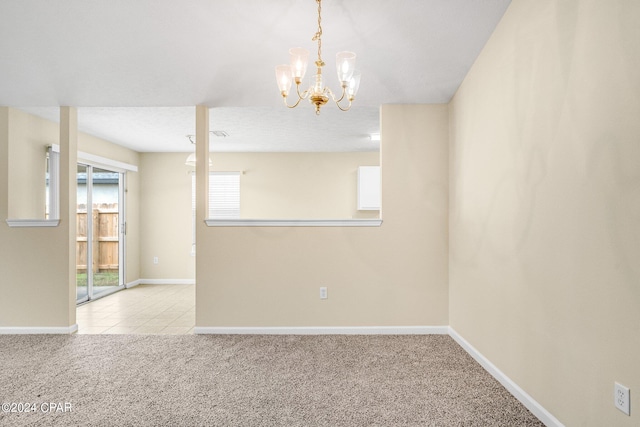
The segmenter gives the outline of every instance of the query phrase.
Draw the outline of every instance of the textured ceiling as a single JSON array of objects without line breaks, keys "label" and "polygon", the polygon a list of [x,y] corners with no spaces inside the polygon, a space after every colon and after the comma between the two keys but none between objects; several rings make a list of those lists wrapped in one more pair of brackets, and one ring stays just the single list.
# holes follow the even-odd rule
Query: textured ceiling
[{"label": "textured ceiling", "polygon": [[[336,109],[328,109],[318,116],[308,109],[284,110],[267,107],[220,107],[210,109],[210,130],[223,130],[229,137],[210,136],[210,151],[227,152],[265,152],[270,151],[291,152],[312,151],[316,152],[339,151],[377,151],[380,143],[371,141],[370,134],[379,132],[379,108],[360,108],[344,113]],[[141,152],[174,152],[195,150],[186,135],[195,135],[195,107],[132,107],[114,108],[87,107],[78,109],[78,122],[82,131],[114,142]],[[22,110],[53,121],[59,121],[59,108],[40,108],[22,108]]]},{"label": "textured ceiling", "polygon": [[[387,103],[448,103],[507,7],[510,0],[323,0],[323,54],[326,82],[337,89],[334,59],[336,51],[351,50],[358,54],[357,64],[363,76],[355,107],[348,113],[335,114],[335,106],[326,105],[317,119],[309,105],[302,105],[304,113],[284,109],[275,82],[273,66],[288,62],[287,48],[301,46],[315,52],[315,46],[311,39],[316,29],[316,3],[312,0],[132,0],[0,0],[0,105],[29,108],[68,105],[80,107],[80,128],[140,151],[184,151],[185,129],[193,126],[193,108],[183,108],[204,103],[212,108],[212,122],[219,107],[219,120],[212,128],[239,126],[224,143],[231,144],[235,134],[261,140],[253,142],[274,150],[291,151],[295,142],[301,151],[345,137],[349,145],[376,126],[369,119],[377,120],[378,106]],[[348,117],[334,127],[341,129],[316,138],[310,130],[320,123],[333,124],[338,115]],[[283,125],[263,131],[240,129],[261,123],[261,118],[273,120]],[[293,136],[294,127],[303,131]],[[130,107],[146,107],[133,112]],[[37,109],[44,116],[48,109]],[[237,140],[236,147],[247,143]],[[289,138],[277,130],[289,132]]]}]

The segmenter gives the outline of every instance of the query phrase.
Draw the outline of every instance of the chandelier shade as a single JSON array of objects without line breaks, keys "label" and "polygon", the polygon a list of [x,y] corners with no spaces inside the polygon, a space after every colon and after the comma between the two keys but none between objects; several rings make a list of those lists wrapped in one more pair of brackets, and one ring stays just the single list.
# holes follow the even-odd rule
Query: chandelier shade
[{"label": "chandelier shade", "polygon": [[[322,45],[321,39],[322,35],[321,16],[321,0],[316,0],[318,7],[318,28],[312,40],[317,42],[318,47],[316,64],[317,70],[309,88],[301,92],[300,87],[306,73],[309,59],[309,51],[300,47],[289,49],[290,64],[277,66],[275,70],[277,83],[285,105],[289,108],[296,108],[303,99],[308,99],[315,107],[316,114],[320,115],[320,108],[332,99],[340,110],[345,111],[350,109],[354,100],[360,84],[361,74],[355,71],[356,54],[349,51],[344,51],[336,53],[336,69],[342,92],[338,98],[323,82],[322,69],[325,64],[323,60],[321,51]],[[293,83],[295,83],[297,99],[293,105],[289,105],[287,101]],[[346,97],[347,105],[340,104]]]},{"label": "chandelier shade", "polygon": [[293,48],[289,50],[290,56],[290,66],[292,75],[296,82],[301,82],[305,75],[307,69],[309,57],[309,51],[303,48]]},{"label": "chandelier shade", "polygon": [[339,81],[343,84],[350,81],[353,75],[354,71],[356,55],[352,52],[344,51],[336,54],[336,64]]},{"label": "chandelier shade", "polygon": [[287,96],[290,90],[292,83],[292,79],[291,66],[287,64],[283,65],[276,66],[276,78],[278,85],[280,91],[283,97]]},{"label": "chandelier shade", "polygon": [[354,73],[350,80],[349,81],[347,89],[347,94],[350,101],[354,99],[357,92],[359,88],[361,76],[362,75],[358,72],[354,72]]}]

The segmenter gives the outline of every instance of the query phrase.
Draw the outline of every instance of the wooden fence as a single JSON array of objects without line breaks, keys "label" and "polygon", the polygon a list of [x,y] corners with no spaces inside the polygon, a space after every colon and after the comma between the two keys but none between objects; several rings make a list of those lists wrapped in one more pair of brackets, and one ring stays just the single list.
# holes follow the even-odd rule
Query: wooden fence
[{"label": "wooden fence", "polygon": [[79,205],[77,212],[77,223],[76,234],[77,238],[76,251],[76,264],[78,273],[86,272],[88,267],[87,256],[87,245],[91,243],[93,252],[93,259],[91,263],[91,268],[94,273],[103,272],[118,272],[119,262],[119,217],[117,204],[95,204],[91,212],[93,223],[93,238],[92,243],[87,241],[88,216],[86,205]]}]

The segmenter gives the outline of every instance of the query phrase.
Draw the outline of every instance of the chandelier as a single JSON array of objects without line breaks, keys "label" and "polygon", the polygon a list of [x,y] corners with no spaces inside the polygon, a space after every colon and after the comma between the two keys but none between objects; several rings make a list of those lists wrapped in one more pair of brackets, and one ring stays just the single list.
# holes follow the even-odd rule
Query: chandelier
[{"label": "chandelier", "polygon": [[[344,51],[336,54],[336,63],[338,78],[341,84],[342,94],[338,99],[330,89],[323,84],[322,75],[322,68],[325,64],[321,55],[322,42],[321,9],[321,0],[316,0],[318,7],[318,28],[312,40],[317,41],[318,47],[316,65],[317,71],[312,85],[301,94],[300,86],[306,72],[309,58],[309,51],[302,48],[293,48],[289,50],[290,56],[290,64],[278,65],[275,70],[277,82],[285,105],[289,108],[296,108],[302,99],[307,99],[315,106],[316,114],[320,115],[320,108],[328,102],[330,97],[341,111],[346,111],[350,109],[358,89],[360,81],[360,73],[354,73],[356,55],[352,52]],[[297,101],[292,105],[287,104],[287,99],[293,80],[296,86]],[[340,104],[346,98],[349,104],[345,106]]]}]

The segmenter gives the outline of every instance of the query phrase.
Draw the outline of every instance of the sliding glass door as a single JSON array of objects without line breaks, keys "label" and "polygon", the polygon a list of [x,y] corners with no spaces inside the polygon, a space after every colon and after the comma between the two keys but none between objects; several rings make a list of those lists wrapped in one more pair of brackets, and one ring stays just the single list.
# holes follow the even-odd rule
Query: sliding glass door
[{"label": "sliding glass door", "polygon": [[78,164],[76,177],[77,183],[77,202],[76,221],[77,225],[76,232],[76,272],[77,294],[77,303],[88,301],[88,288],[89,276],[88,272],[89,256],[89,218],[87,206],[90,206],[89,186],[87,184],[87,174],[88,166],[84,165]]},{"label": "sliding glass door", "polygon": [[124,267],[123,244],[124,238],[123,173],[78,163],[77,174],[77,228],[76,261],[77,303],[85,302],[124,288]]}]

